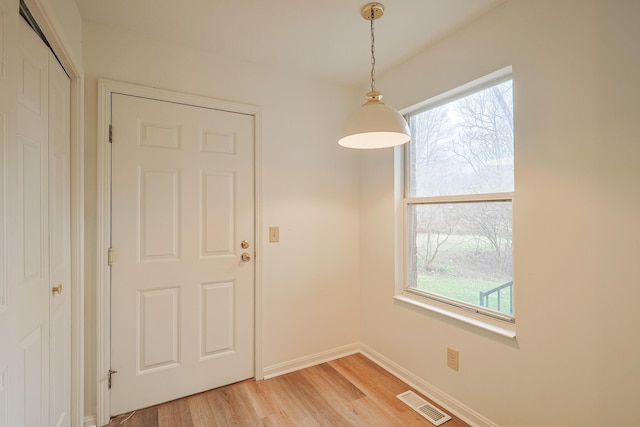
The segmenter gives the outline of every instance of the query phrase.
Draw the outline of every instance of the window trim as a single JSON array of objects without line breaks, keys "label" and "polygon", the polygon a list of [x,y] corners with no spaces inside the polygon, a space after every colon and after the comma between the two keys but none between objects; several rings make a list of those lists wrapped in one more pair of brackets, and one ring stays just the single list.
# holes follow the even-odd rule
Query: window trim
[{"label": "window trim", "polygon": [[419,299],[412,295],[398,294],[394,296],[394,300],[415,307],[453,319],[463,323],[469,325],[491,332],[506,338],[512,339],[516,339],[516,331],[514,323],[509,323],[494,321],[490,318],[481,319],[467,313],[459,312],[448,307],[441,307],[433,303],[436,300],[424,301]]},{"label": "window trim", "polygon": [[[488,193],[484,194],[420,197],[407,197],[409,179],[409,150],[408,144],[394,149],[394,158],[396,205],[398,210],[396,215],[397,227],[396,250],[396,286],[394,300],[439,314],[511,339],[516,339],[516,318],[514,314],[510,315],[459,301],[413,288],[408,287],[408,255],[407,214],[409,205],[506,201],[514,202],[514,192]],[[417,114],[509,80],[513,80],[512,66],[509,66],[419,103],[402,111],[406,117]]]},{"label": "window trim", "polygon": [[[461,195],[443,196],[421,197],[404,197],[405,204],[442,204],[465,203],[500,202],[513,201],[514,192],[501,192],[499,193],[485,193],[474,195]],[[408,164],[406,160],[404,164]]]}]

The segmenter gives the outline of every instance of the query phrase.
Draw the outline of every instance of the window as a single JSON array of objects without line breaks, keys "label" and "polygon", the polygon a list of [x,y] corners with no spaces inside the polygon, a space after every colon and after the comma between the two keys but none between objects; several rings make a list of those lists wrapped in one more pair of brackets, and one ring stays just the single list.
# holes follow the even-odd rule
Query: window
[{"label": "window", "polygon": [[413,138],[406,148],[404,205],[405,213],[405,229],[406,291],[507,321],[514,321],[513,299],[512,206],[514,187],[514,153],[513,86],[510,75],[437,100],[407,117]]}]

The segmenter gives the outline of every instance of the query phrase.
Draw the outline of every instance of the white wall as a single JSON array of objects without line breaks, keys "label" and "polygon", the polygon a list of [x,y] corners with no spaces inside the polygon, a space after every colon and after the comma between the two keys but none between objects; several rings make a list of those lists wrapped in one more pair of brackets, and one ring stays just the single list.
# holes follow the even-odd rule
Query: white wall
[{"label": "white wall", "polygon": [[[514,270],[518,338],[513,341],[394,301],[394,221],[393,152],[363,153],[361,181],[362,311],[362,340],[368,346],[500,426],[578,425],[583,426],[636,425],[640,378],[640,342],[638,336],[640,289],[640,185],[638,118],[640,114],[640,3],[632,0],[547,0],[541,1],[511,0],[378,79],[378,84],[390,104],[402,109],[503,67],[513,65],[515,104],[516,193],[514,204]],[[460,350],[460,372],[446,368],[446,347]]]},{"label": "white wall", "polygon": [[54,48],[60,45],[64,45],[66,52],[56,51],[56,55],[68,72],[71,65],[76,68],[75,69],[80,75],[82,67],[82,20],[77,6],[74,0],[25,0],[25,3],[43,31],[49,42]]},{"label": "white wall", "polygon": [[[229,61],[198,51],[174,45],[161,44],[145,38],[85,22],[83,35],[86,82],[86,212],[87,253],[86,358],[86,415],[95,414],[95,244],[96,132],[97,78],[105,78],[260,106],[262,110],[262,238],[264,243],[258,254],[263,259],[263,363],[265,368],[295,359],[355,343],[359,340],[359,165],[357,153],[339,148],[336,143],[340,123],[360,99],[345,88],[290,75],[285,72],[263,68],[253,64]],[[280,226],[280,243],[268,243],[267,230],[270,225]]]},{"label": "white wall", "polygon": [[65,42],[67,42],[74,58],[78,60],[78,64],[82,64],[82,20],[77,6],[75,0],[47,0],[46,3],[50,5],[51,9],[54,13],[59,24],[59,31]]},{"label": "white wall", "polygon": [[[394,302],[394,176],[392,150],[359,154],[338,148],[334,142],[341,122],[362,97],[357,92],[249,64],[229,61],[179,46],[170,46],[85,22],[83,31],[86,84],[87,237],[86,414],[95,414],[95,252],[96,78],[101,77],[257,105],[263,107],[263,240],[269,225],[281,226],[281,243],[261,247],[264,266],[264,363],[267,367],[359,340],[500,426],[578,425],[582,426],[631,425],[640,383],[640,343],[635,330],[640,318],[635,306],[640,299],[640,168],[635,167],[640,154],[636,124],[639,113],[639,2],[632,0],[511,0],[377,80],[388,104],[402,109],[507,65],[513,65],[516,102],[516,194],[514,216],[517,339],[513,341]],[[446,369],[445,354],[447,345],[460,350],[460,372]]]}]

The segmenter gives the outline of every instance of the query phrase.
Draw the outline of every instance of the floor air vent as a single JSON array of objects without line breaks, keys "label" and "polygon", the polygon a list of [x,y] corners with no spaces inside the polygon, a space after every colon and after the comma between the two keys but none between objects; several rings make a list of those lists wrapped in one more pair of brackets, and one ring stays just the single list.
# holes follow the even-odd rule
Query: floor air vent
[{"label": "floor air vent", "polygon": [[396,396],[409,406],[436,426],[438,426],[450,420],[452,417],[444,413],[423,399],[412,391],[407,391]]}]

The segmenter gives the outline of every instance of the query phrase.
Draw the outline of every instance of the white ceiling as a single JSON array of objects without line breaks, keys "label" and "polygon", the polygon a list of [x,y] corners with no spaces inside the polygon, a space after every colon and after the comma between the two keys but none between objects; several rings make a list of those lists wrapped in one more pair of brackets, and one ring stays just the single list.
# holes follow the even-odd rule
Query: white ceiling
[{"label": "white ceiling", "polygon": [[[76,0],[83,19],[147,36],[160,41],[169,41],[237,59],[278,67],[285,67],[293,72],[346,84],[367,84],[369,78],[370,56],[370,38],[369,23],[361,17],[360,10],[367,0],[326,0],[322,2],[309,0],[162,0]],[[382,72],[387,68],[404,61],[441,38],[506,0],[384,0],[385,15],[375,23],[377,71]]]}]

